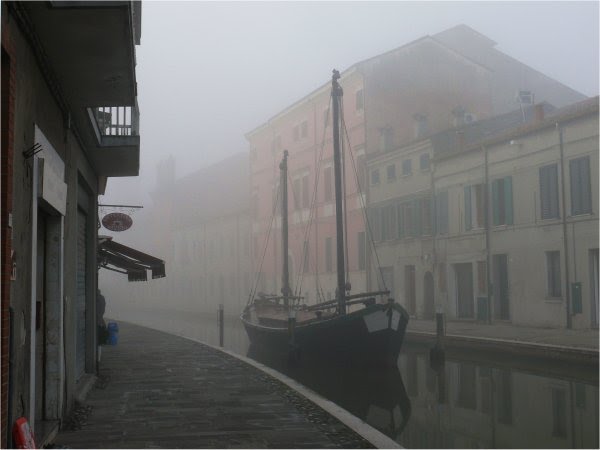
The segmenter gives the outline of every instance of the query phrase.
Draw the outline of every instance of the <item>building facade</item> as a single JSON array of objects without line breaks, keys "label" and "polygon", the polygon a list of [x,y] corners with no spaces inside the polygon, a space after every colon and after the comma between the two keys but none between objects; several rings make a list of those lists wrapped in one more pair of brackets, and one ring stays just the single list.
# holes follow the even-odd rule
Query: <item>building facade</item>
[{"label": "building facade", "polygon": [[139,168],[139,138],[135,60],[135,47],[140,43],[141,23],[141,6],[139,2],[117,2],[101,5],[83,2],[2,2],[2,446],[11,446],[11,424],[21,416],[26,417],[35,434],[37,445],[42,446],[93,380],[97,369],[96,295],[97,285],[97,196],[104,191],[109,176],[137,176]]},{"label": "building facade", "polygon": [[[363,207],[370,187],[366,176],[365,161],[370,155],[388,152],[439,132],[459,123],[491,117],[514,109],[516,91],[536,91],[541,96],[552,93],[558,107],[585,98],[574,91],[495,50],[493,42],[465,26],[459,26],[438,35],[427,36],[388,52],[360,62],[341,73],[340,84],[344,90],[342,138],[346,149],[344,168],[346,180],[347,252],[348,276],[354,290],[377,289],[379,276],[372,279],[370,267],[374,263],[367,248],[368,234]],[[290,203],[289,240],[292,289],[300,294],[299,284],[302,279],[301,293],[309,303],[335,297],[335,236],[330,102],[330,86],[328,82],[245,135],[250,144],[250,179],[254,209],[253,228],[254,250],[259,255],[266,248],[266,257],[262,267],[263,289],[271,293],[279,293],[281,288],[281,246],[278,238],[280,223],[277,214],[279,175],[277,168],[285,149],[289,152]],[[378,175],[395,179],[401,177],[400,171]],[[402,171],[413,170],[407,166]]]},{"label": "building facade", "polygon": [[[598,216],[598,97],[546,113],[542,105],[536,106],[529,122],[515,125],[508,115],[493,119],[464,128],[459,127],[368,160],[371,179],[369,202],[376,250],[383,267],[382,273],[410,314],[418,318],[432,318],[435,311],[445,312],[449,318],[512,323],[516,325],[586,328],[598,327]],[[374,174],[389,172],[389,166],[406,167],[412,162],[419,167],[399,180],[372,181]],[[487,129],[487,133],[474,132],[478,127]]]}]

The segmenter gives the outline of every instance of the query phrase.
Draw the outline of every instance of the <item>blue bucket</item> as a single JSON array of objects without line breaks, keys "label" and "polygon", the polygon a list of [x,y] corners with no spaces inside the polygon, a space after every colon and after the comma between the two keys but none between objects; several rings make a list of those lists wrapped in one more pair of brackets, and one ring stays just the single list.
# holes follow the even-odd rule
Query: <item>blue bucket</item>
[{"label": "blue bucket", "polygon": [[107,326],[108,334],[108,344],[111,345],[117,345],[119,336],[119,328],[117,323],[115,322],[109,322]]}]

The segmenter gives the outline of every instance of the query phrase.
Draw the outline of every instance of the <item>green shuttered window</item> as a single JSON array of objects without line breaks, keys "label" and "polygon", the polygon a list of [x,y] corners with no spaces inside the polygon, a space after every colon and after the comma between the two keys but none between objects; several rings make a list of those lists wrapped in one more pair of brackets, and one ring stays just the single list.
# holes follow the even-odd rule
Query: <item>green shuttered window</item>
[{"label": "green shuttered window", "polygon": [[590,213],[592,212],[590,175],[589,162],[589,156],[588,156],[570,160],[569,162],[571,199],[571,215],[576,215]]},{"label": "green shuttered window", "polygon": [[502,178],[494,180],[492,184],[493,223],[495,226],[500,225],[513,225],[513,213],[512,190],[512,176]]}]

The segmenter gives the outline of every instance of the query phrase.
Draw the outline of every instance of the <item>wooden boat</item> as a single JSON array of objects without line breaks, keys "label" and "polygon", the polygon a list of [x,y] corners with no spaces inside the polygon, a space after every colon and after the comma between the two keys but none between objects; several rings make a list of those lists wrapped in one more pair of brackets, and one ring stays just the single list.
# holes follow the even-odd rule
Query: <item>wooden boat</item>
[{"label": "wooden boat", "polygon": [[252,298],[240,316],[252,345],[268,350],[301,356],[305,354],[322,356],[356,365],[395,365],[400,351],[409,317],[404,308],[389,297],[386,301],[376,301],[383,296],[389,296],[389,290],[351,294],[345,276],[342,176],[339,126],[342,90],[338,83],[339,72],[334,70],[332,82],[334,166],[336,217],[337,269],[336,299],[312,305],[302,304],[302,298],[293,296],[290,288],[288,268],[287,151],[285,151],[280,167],[282,193],[282,247],[283,251],[282,286],[282,296],[262,295]]}]

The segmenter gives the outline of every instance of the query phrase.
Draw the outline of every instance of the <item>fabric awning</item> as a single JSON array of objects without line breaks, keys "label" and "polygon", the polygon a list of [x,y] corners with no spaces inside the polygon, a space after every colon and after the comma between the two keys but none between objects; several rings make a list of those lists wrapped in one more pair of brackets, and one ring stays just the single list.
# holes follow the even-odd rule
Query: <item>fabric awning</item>
[{"label": "fabric awning", "polygon": [[99,236],[98,245],[98,266],[127,275],[129,281],[147,281],[147,271],[151,270],[153,279],[166,277],[165,262],[160,259],[114,241],[108,236]]}]

